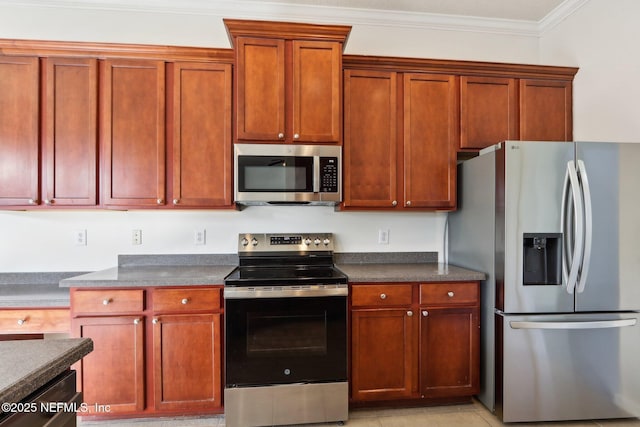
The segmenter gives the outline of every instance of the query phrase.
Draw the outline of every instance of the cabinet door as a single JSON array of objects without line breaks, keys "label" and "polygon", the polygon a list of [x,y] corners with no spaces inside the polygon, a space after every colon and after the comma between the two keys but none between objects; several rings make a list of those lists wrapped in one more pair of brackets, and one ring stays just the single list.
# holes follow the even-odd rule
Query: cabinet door
[{"label": "cabinet door", "polygon": [[144,409],[144,322],[140,317],[132,316],[115,316],[113,317],[93,317],[73,319],[72,323],[75,336],[92,339],[94,344],[94,350],[81,360],[79,371],[79,386],[90,411],[97,405],[110,405],[111,413],[140,411]]},{"label": "cabinet door", "polygon": [[120,60],[114,59],[103,61],[101,124],[104,176],[103,188],[105,205],[132,206],[151,206],[164,204],[165,188],[165,81],[164,62],[147,60]]},{"label": "cabinet door", "polygon": [[285,41],[280,39],[271,39],[238,37],[236,41],[237,57],[236,82],[237,92],[236,96],[237,102],[236,134],[237,140],[254,141],[273,141],[284,140],[285,134]]},{"label": "cabinet door", "polygon": [[231,119],[231,65],[221,64],[175,63],[173,73],[173,190],[172,204],[180,206],[217,207],[232,205],[232,175],[231,164],[232,160]]},{"label": "cabinet door", "polygon": [[330,142],[339,143],[341,134],[341,61],[342,53],[341,44],[333,42],[301,41],[293,41],[293,142]]},{"label": "cabinet door", "polygon": [[420,386],[421,394],[425,397],[470,396],[479,392],[479,310],[475,308],[426,308],[422,310],[420,330]]},{"label": "cabinet door", "polygon": [[347,70],[344,77],[344,115],[345,119],[344,162],[344,207],[382,207],[389,208],[397,205],[397,109],[397,92],[396,73],[371,71]]},{"label": "cabinet door", "polygon": [[46,205],[96,205],[97,199],[97,59],[65,58],[47,58],[45,62],[44,140],[43,153],[43,197]]},{"label": "cabinet door", "polygon": [[451,209],[455,207],[456,199],[456,149],[458,145],[458,79],[454,76],[411,73],[404,76],[404,206],[412,208],[426,208]]},{"label": "cabinet door", "polygon": [[410,397],[414,387],[413,378],[417,378],[416,366],[417,354],[414,317],[412,312],[408,309],[388,309],[352,310],[351,359],[351,396],[354,401],[385,400]]},{"label": "cabinet door", "polygon": [[220,314],[200,314],[198,315],[168,315],[158,316],[154,319],[153,330],[154,390],[155,409],[166,410],[209,409],[222,406]]},{"label": "cabinet door", "polygon": [[517,95],[516,79],[508,78],[472,77],[462,76],[460,80],[460,110],[461,114],[460,121],[460,149],[481,149],[502,141],[518,139]]},{"label": "cabinet door", "polygon": [[16,57],[0,55],[0,205],[33,205],[38,203],[39,167],[38,163],[39,145],[39,66],[37,57]]},{"label": "cabinet door", "polygon": [[521,79],[520,84],[520,140],[567,141],[572,141],[572,81],[537,80]]}]

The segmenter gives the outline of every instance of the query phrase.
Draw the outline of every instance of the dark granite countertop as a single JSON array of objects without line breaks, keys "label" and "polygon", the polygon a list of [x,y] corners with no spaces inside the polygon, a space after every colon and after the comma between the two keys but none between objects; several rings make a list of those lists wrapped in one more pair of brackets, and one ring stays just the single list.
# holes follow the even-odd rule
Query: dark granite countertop
[{"label": "dark granite countertop", "polygon": [[0,273],[0,309],[12,307],[18,308],[29,307],[69,307],[70,303],[69,290],[64,288],[59,287],[59,281],[69,277],[77,276],[85,272],[46,272],[30,273]]},{"label": "dark granite countertop", "polygon": [[484,280],[486,277],[484,273],[459,267],[453,265],[438,263],[378,263],[356,264],[338,264],[337,267],[343,271],[349,278],[349,283],[368,282],[427,282],[450,281],[469,281]]},{"label": "dark granite countertop", "polygon": [[0,341],[0,402],[19,402],[63,372],[76,362],[93,350],[93,342],[87,338],[75,338],[73,339],[51,339],[29,340]]}]

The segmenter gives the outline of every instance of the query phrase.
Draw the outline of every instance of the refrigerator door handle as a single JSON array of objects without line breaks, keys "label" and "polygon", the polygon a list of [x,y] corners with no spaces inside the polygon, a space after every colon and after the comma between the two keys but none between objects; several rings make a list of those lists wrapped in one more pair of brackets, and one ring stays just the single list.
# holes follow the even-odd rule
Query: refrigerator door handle
[{"label": "refrigerator door handle", "polygon": [[512,329],[594,329],[617,328],[635,326],[637,322],[637,318],[632,318],[628,319],[611,320],[595,321],[551,321],[547,322],[525,321],[510,321],[509,324]]},{"label": "refrigerator door handle", "polygon": [[561,210],[561,233],[563,237],[562,250],[562,269],[563,283],[568,284],[568,267],[571,262],[572,255],[570,243],[572,239],[571,226],[566,224],[569,221],[567,208],[568,209],[570,185],[569,180],[569,165],[567,165],[562,191]]},{"label": "refrigerator door handle", "polygon": [[[566,278],[567,293],[573,294],[577,283],[579,269],[582,262],[584,245],[584,219],[582,195],[580,190],[577,172],[574,161],[567,162],[567,175],[571,190],[571,195],[573,199],[573,215],[568,215],[568,210],[566,205],[568,197],[568,189],[565,185],[565,189],[562,202],[562,206],[561,230],[563,234],[565,243],[563,253],[563,274]],[[567,274],[565,265],[571,263],[570,269]],[[572,216],[573,222],[568,216]],[[567,178],[565,178],[565,183],[567,182]]]},{"label": "refrigerator door handle", "polygon": [[591,256],[592,242],[592,210],[591,195],[587,173],[585,164],[582,160],[578,160],[578,169],[580,176],[581,185],[584,199],[584,218],[585,222],[584,227],[585,233],[584,252],[583,259],[580,270],[580,275],[576,289],[577,293],[582,293],[585,288],[588,275]]}]

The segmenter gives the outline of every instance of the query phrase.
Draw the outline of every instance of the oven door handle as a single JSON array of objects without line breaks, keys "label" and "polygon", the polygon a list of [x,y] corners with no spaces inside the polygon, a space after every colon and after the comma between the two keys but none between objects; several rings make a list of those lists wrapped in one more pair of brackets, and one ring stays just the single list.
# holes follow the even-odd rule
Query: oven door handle
[{"label": "oven door handle", "polygon": [[254,287],[225,287],[223,293],[224,299],[248,299],[263,298],[308,297],[348,296],[348,285],[344,284],[339,285],[320,285],[298,286],[276,286],[272,287],[266,286],[262,287],[258,286]]}]

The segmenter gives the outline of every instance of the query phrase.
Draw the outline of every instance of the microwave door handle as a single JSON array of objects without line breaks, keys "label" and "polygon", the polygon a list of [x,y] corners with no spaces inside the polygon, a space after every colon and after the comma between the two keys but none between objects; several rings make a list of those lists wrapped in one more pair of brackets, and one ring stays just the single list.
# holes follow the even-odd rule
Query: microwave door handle
[{"label": "microwave door handle", "polygon": [[320,157],[318,156],[314,156],[313,159],[313,192],[315,193],[319,193],[320,191]]}]

